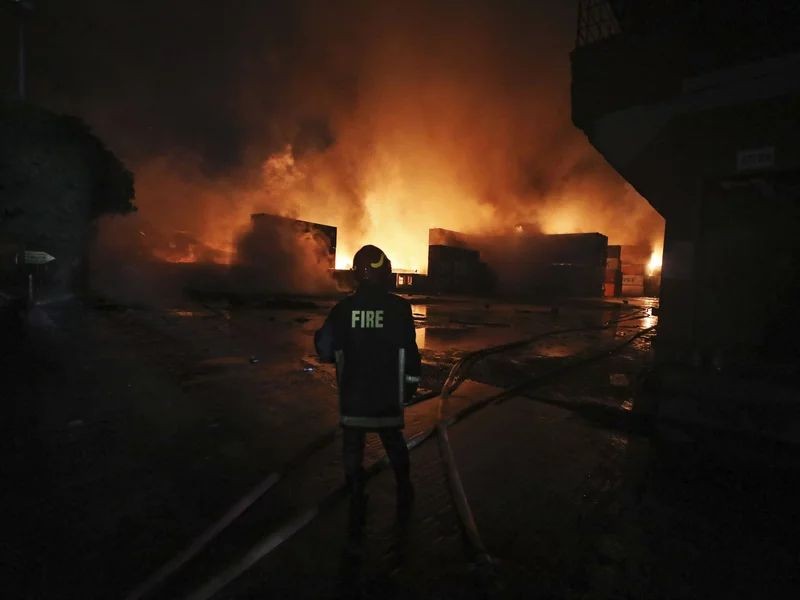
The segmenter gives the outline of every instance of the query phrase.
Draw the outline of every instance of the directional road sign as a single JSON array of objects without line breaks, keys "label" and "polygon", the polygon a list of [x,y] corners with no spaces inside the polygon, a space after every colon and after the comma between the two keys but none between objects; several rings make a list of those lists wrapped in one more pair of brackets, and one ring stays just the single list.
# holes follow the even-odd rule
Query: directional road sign
[{"label": "directional road sign", "polygon": [[39,265],[48,263],[56,259],[55,257],[43,251],[25,251],[25,264],[34,264]]}]

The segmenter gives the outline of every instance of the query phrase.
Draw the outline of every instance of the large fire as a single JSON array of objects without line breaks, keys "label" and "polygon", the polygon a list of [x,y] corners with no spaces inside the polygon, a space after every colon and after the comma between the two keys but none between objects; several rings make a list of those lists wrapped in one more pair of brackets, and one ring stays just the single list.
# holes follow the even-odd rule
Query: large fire
[{"label": "large fire", "polygon": [[[458,163],[448,165],[447,156],[439,156],[429,148],[426,152],[410,151],[410,157],[396,151],[364,158],[360,199],[344,195],[331,174],[332,166],[319,156],[306,160],[295,160],[291,145],[265,159],[258,177],[247,186],[210,182],[199,188],[191,182],[191,177],[176,180],[165,175],[169,165],[155,163],[143,172],[142,192],[146,194],[157,187],[158,193],[193,198],[202,211],[202,215],[190,215],[195,221],[195,232],[176,231],[170,237],[151,244],[153,255],[158,259],[176,263],[209,262],[229,264],[235,260],[238,239],[249,229],[251,213],[268,212],[337,227],[336,269],[349,269],[356,249],[367,243],[379,245],[386,251],[396,269],[422,273],[427,273],[428,230],[437,227],[469,233],[511,231],[517,222],[536,222],[544,233],[571,233],[599,231],[609,236],[610,243],[632,243],[636,231],[626,231],[612,210],[609,214],[598,214],[592,194],[603,193],[589,186],[557,193],[538,205],[520,207],[512,202],[482,201],[467,179],[461,177]],[[650,274],[660,268],[661,239],[650,240],[655,248],[648,267]]]},{"label": "large fire", "polygon": [[[191,236],[181,231],[168,245],[154,250],[155,257],[172,262],[203,262],[230,263],[235,256],[237,239],[250,227],[250,215],[255,212],[270,212],[338,227],[336,268],[348,269],[358,247],[368,243],[377,244],[388,253],[396,269],[422,273],[427,272],[428,230],[437,227],[470,233],[511,230],[517,221],[537,222],[545,233],[601,232],[610,236],[610,243],[629,243],[633,238],[610,217],[598,214],[589,188],[555,194],[544,203],[521,210],[512,203],[506,203],[514,209],[503,209],[503,203],[482,201],[459,172],[459,168],[429,149],[425,152],[410,151],[410,157],[396,151],[365,158],[362,175],[364,188],[356,219],[352,214],[353,204],[359,200],[342,195],[330,173],[331,166],[318,156],[307,160],[295,160],[291,145],[264,160],[258,179],[250,187],[226,189],[221,185],[205,187],[201,192],[206,213],[198,232]],[[199,194],[192,185],[178,183],[174,194]],[[660,252],[653,252],[650,269],[660,267]],[[657,238],[652,244],[661,246]]]},{"label": "large fire", "polygon": [[[208,169],[202,157],[168,152],[136,167],[137,197],[143,215],[178,229],[192,230],[204,246],[232,255],[254,212],[271,213],[337,227],[336,267],[347,268],[357,248],[369,242],[385,249],[395,268],[426,273],[428,229],[443,228],[470,233],[510,232],[517,223],[534,223],[546,233],[602,232],[612,244],[660,244],[664,221],[599,156],[569,121],[569,36],[560,39],[547,27],[532,36],[527,25],[511,37],[519,24],[508,15],[475,4],[454,15],[450,9],[427,6],[396,11],[386,3],[366,3],[355,29],[331,27],[327,19],[310,19],[309,53],[292,53],[299,63],[282,70],[281,85],[261,87],[255,77],[244,82],[241,99],[232,100],[241,137],[236,160],[220,169]],[[170,260],[205,260],[196,252],[170,253]],[[308,116],[324,125],[304,129]],[[265,98],[279,98],[270,109],[265,115]],[[328,17],[338,19],[337,8]]]},{"label": "large fire", "polygon": [[364,200],[365,221],[363,231],[342,230],[336,258],[337,268],[349,268],[354,253],[364,244],[375,243],[387,252],[395,268],[422,273],[427,272],[428,247],[428,230],[443,223],[449,228],[470,231],[479,229],[481,224],[491,223],[494,219],[494,209],[487,205],[481,206],[458,182],[449,178],[446,172],[437,177],[432,176],[416,182],[403,174],[401,165],[397,164],[383,177],[377,177],[373,188],[366,193]]}]

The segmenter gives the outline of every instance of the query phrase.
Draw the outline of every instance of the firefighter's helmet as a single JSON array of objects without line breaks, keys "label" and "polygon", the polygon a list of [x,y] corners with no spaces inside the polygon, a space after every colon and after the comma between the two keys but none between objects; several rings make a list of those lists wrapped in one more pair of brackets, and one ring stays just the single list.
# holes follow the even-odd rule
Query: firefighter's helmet
[{"label": "firefighter's helmet", "polygon": [[355,255],[353,261],[353,269],[356,281],[360,284],[364,282],[381,285],[388,286],[391,280],[392,270],[390,261],[383,251],[377,247],[372,245],[365,245]]}]

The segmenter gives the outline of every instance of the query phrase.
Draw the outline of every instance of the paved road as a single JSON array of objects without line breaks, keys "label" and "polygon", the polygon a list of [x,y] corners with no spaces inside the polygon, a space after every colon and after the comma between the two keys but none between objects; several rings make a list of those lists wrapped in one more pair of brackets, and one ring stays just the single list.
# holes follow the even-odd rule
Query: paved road
[{"label": "paved road", "polygon": [[[8,481],[4,564],[10,567],[8,589],[25,598],[119,598],[170,558],[236,501],[310,442],[336,427],[336,398],[332,373],[309,355],[312,336],[331,302],[298,303],[258,308],[180,306],[167,309],[88,309],[75,305],[52,306],[40,316],[28,342],[5,361],[4,480]],[[399,597],[463,597],[537,595],[560,597],[693,597],[696,590],[771,590],[774,597],[793,587],[798,535],[786,522],[796,499],[783,482],[795,473],[758,470],[726,479],[724,467],[686,467],[626,424],[638,375],[647,361],[651,339],[646,336],[613,357],[475,414],[454,426],[449,436],[480,534],[496,562],[493,578],[477,568],[461,534],[436,442],[427,442],[412,455],[420,501],[407,530],[393,528],[393,483],[387,470],[370,482],[371,502],[362,561],[345,552],[346,502],[337,503],[221,592],[220,597],[333,597],[355,591],[367,596],[390,592]],[[426,387],[440,386],[453,362],[468,351],[554,329],[597,325],[632,308],[594,303],[561,307],[557,314],[546,307],[455,301],[415,303],[419,340],[426,361]],[[294,470],[161,591],[159,597],[180,598],[247,550],[297,511],[315,504],[342,481],[337,439]],[[479,362],[444,410],[447,415],[525,377],[563,365],[571,355],[614,344],[653,321],[647,318],[602,331],[561,336]],[[408,435],[424,431],[434,424],[439,406],[433,400],[408,409]],[[727,504],[726,519],[743,512],[733,528],[715,515],[714,499]],[[370,462],[383,455],[373,439],[367,454]],[[762,534],[757,544],[736,542],[756,531]],[[727,564],[738,565],[735,578],[721,575]],[[773,510],[752,512],[763,499]]]}]

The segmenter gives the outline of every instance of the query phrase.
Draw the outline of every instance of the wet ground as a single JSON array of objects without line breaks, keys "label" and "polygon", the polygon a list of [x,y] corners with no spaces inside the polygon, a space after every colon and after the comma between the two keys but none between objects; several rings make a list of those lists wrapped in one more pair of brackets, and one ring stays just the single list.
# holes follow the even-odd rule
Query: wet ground
[{"label": "wet ground", "polygon": [[[335,382],[330,366],[319,364],[311,353],[312,337],[334,300],[291,299],[234,307],[222,302],[151,309],[111,305],[86,307],[73,302],[37,308],[25,343],[4,345],[3,451],[4,513],[2,556],[8,598],[125,598],[257,486],[270,487],[201,552],[153,589],[152,598],[220,598],[429,597],[678,598],[713,597],[795,597],[800,563],[793,456],[779,462],[768,455],[746,463],[727,461],[718,444],[666,445],[636,418],[636,393],[649,360],[653,333],[632,337],[656,323],[647,300],[629,302],[573,301],[552,307],[458,298],[411,298],[424,363],[422,388],[439,391],[454,363],[484,348],[529,339],[530,343],[481,357],[463,373],[464,382],[446,401],[436,397],[407,408],[407,438],[417,438],[470,406],[483,407],[450,426],[448,436],[464,492],[490,562],[481,560],[464,531],[436,435],[411,452],[418,498],[408,525],[396,527],[392,474],[384,468],[373,477],[363,542],[347,543],[348,501],[335,493],[341,482]],[[378,441],[368,438],[367,464],[383,457]],[[484,406],[484,401],[511,387],[517,391]],[[227,573],[230,584],[208,587]]]}]

